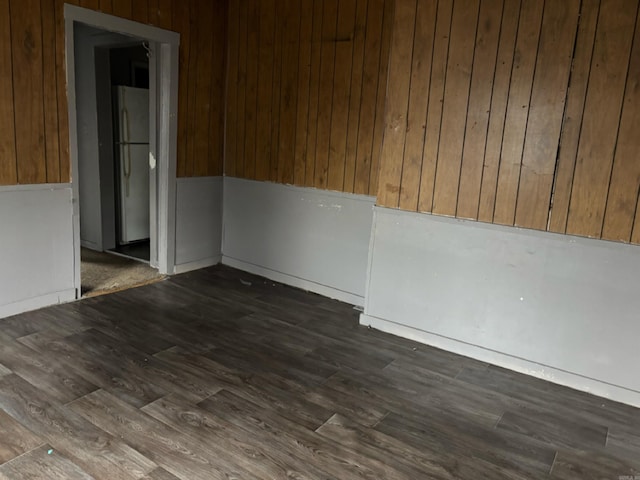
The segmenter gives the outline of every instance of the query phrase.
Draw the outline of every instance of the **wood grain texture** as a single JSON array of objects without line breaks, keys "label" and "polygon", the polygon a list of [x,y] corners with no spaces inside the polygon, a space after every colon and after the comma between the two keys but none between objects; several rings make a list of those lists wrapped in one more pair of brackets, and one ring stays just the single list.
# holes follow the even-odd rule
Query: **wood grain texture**
[{"label": "wood grain texture", "polygon": [[514,57],[515,44],[518,28],[521,6],[521,0],[505,0],[503,11],[494,78],[488,129],[485,150],[478,213],[478,220],[486,222],[493,222],[502,144]]},{"label": "wood grain texture", "polygon": [[543,12],[543,2],[523,0],[514,54],[514,58],[501,151],[494,211],[493,222],[505,225],[513,225],[515,220],[515,213],[522,159],[531,99],[532,83],[534,76]]},{"label": "wood grain texture", "polygon": [[444,93],[446,81],[447,62],[451,27],[453,4],[452,0],[439,0],[438,5],[434,45],[432,61],[430,89],[428,101],[426,126],[417,211],[426,212],[432,212],[433,196],[440,138],[443,109]]},{"label": "wood grain texture", "polygon": [[[352,480],[366,478],[413,479],[494,478],[498,479],[593,478],[638,474],[640,415],[636,409],[360,326],[354,307],[222,266],[176,276],[156,284],[27,313],[0,320],[0,405],[0,478],[192,480],[196,479],[335,478]],[[59,396],[67,387],[70,374],[92,382],[96,388],[76,397]]]},{"label": "wood grain texture", "polygon": [[336,45],[335,56],[335,62],[334,83],[331,114],[331,127],[329,145],[329,157],[327,187],[330,190],[344,191],[344,174],[346,162],[346,149],[349,115],[349,105],[352,70],[353,52],[353,45],[355,33],[356,0],[341,0],[339,4],[338,18],[335,41]]},{"label": "wood grain texture", "polygon": [[42,43],[42,26],[40,18],[40,0],[16,1],[10,0],[11,16],[12,53],[13,73],[13,92],[15,107],[15,132],[17,171],[17,183],[26,184],[45,183],[47,179],[45,150],[43,74]]},{"label": "wood grain texture", "polygon": [[418,193],[425,136],[427,109],[431,75],[431,67],[434,43],[437,2],[429,2],[419,1],[417,5],[414,38],[414,50],[412,55],[411,78],[411,85],[407,120],[406,139],[399,198],[399,208],[407,210],[416,210],[418,202]]},{"label": "wood grain texture", "polygon": [[532,90],[519,185],[515,221],[517,226],[542,230],[547,229],[552,186],[555,170],[562,118],[565,112],[565,100],[575,41],[580,2],[576,0],[545,5]]},{"label": "wood grain texture", "polygon": [[617,138],[615,154],[607,200],[602,234],[602,238],[610,240],[627,242],[631,240],[634,219],[637,214],[637,204],[640,191],[640,143],[637,139],[637,125],[640,125],[640,15],[636,19],[635,34],[627,77],[620,124]]},{"label": "wood grain texture", "polygon": [[578,150],[566,233],[595,237],[601,236],[620,118],[635,24],[638,13],[638,1],[602,1],[596,35],[593,56]]},{"label": "wood grain texture", "polygon": [[13,88],[12,40],[11,36],[9,0],[0,0],[0,7],[0,159],[0,185],[11,185],[17,183],[16,145]]},{"label": "wood grain texture", "polygon": [[480,197],[480,193],[486,149],[487,133],[489,122],[499,40],[502,24],[504,1],[500,0],[481,2],[479,14],[469,100],[467,119],[460,171],[460,182],[457,194],[456,216],[460,218],[477,219]]},{"label": "wood grain texture", "polygon": [[549,230],[554,232],[565,233],[576,160],[590,70],[597,23],[600,5],[600,0],[584,0],[582,4],[571,73],[561,134],[554,182],[552,207],[550,213]]},{"label": "wood grain texture", "polygon": [[300,1],[287,1],[283,5],[283,27],[281,40],[282,44],[280,113],[281,126],[278,141],[278,182],[288,184],[294,183],[295,157],[296,128],[298,93],[298,75],[300,68],[299,62],[300,38],[301,9]]},{"label": "wood grain texture", "polygon": [[335,59],[339,2],[338,0],[323,0],[321,48],[320,57],[320,75],[318,101],[319,108],[317,122],[316,152],[314,174],[314,187],[327,189],[330,145],[332,110],[333,106],[332,102],[334,87],[334,74],[336,67]]},{"label": "wood grain texture", "polygon": [[479,1],[455,2],[452,15],[448,58],[438,159],[434,187],[432,212],[452,216],[456,211],[460,173],[468,113],[469,94],[478,21]]},{"label": "wood grain texture", "polygon": [[[371,162],[372,152],[379,154],[382,131],[377,132],[377,149],[373,146],[376,127],[382,129],[388,52],[383,52],[385,41],[390,42],[390,36],[393,2],[387,4],[382,0],[276,2],[272,0],[261,0],[251,3],[260,11],[258,43],[254,48],[243,47],[242,40],[251,29],[247,23],[251,17],[239,15],[239,66],[231,62],[228,77],[238,79],[231,92],[236,98],[227,103],[227,127],[226,138],[246,138],[245,145],[234,151],[235,161],[227,160],[227,174],[244,178],[362,193],[373,193],[377,187],[377,175]],[[245,69],[251,79],[254,67],[258,71],[255,103],[251,82],[242,81]],[[389,9],[387,31],[389,37],[384,38],[382,25],[385,9]],[[256,129],[255,156],[249,159],[253,140],[249,132]],[[238,168],[254,161],[256,167]]]},{"label": "wood grain texture", "polygon": [[379,178],[379,189],[377,197],[377,203],[383,206],[397,208],[399,201],[401,179],[408,120],[407,115],[411,84],[411,71],[413,54],[417,4],[416,0],[401,0],[396,3],[394,26],[394,33],[389,64],[389,74],[388,107],[385,114],[385,129],[382,159],[391,159],[381,164]]},{"label": "wood grain texture", "polygon": [[380,69],[378,75],[376,98],[375,120],[373,134],[373,142],[371,154],[371,167],[369,171],[369,184],[368,193],[372,196],[379,184],[379,175],[380,171],[382,147],[385,128],[386,97],[388,89],[389,56],[393,27],[395,0],[385,0],[384,6],[381,43],[380,48]]},{"label": "wood grain texture", "polygon": [[[358,137],[354,184],[354,193],[366,193],[370,191],[370,185],[374,144],[374,132],[376,121],[376,113],[384,116],[383,112],[377,111],[376,106],[371,99],[378,97],[379,73],[383,62],[387,61],[381,54],[383,40],[384,12],[385,0],[369,0],[369,4],[366,25],[364,62],[363,65],[363,79],[361,96],[363,100],[360,104]],[[377,190],[371,190],[372,194]]]}]

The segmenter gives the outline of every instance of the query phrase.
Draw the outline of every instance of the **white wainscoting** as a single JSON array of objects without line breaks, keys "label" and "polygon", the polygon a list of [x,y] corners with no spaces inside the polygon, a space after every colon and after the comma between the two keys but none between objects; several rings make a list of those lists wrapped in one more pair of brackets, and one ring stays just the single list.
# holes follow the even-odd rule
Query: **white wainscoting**
[{"label": "white wainscoting", "polygon": [[498,365],[623,402],[640,406],[640,251],[640,247],[609,242],[479,223],[376,207],[372,237],[365,309],[360,323]]},{"label": "white wainscoting", "polygon": [[371,197],[225,177],[224,190],[224,202],[223,263],[253,273],[284,283],[357,305],[363,305],[369,244],[375,197]]},{"label": "white wainscoting", "polygon": [[49,305],[75,299],[76,292],[74,286],[73,214],[71,184],[44,184],[38,185],[0,187],[0,318]]},{"label": "white wainscoting", "polygon": [[176,256],[174,273],[180,273],[217,264],[221,259],[222,227],[222,205],[223,177],[191,177],[191,178],[177,178],[176,199]]}]

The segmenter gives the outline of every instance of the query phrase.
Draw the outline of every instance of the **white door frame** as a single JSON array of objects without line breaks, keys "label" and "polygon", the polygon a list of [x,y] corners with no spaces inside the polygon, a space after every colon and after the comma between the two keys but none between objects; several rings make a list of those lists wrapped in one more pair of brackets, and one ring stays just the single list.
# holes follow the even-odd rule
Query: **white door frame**
[{"label": "white door frame", "polygon": [[64,4],[65,28],[65,43],[69,121],[69,152],[71,159],[71,180],[73,200],[74,272],[74,284],[78,297],[80,293],[80,237],[78,155],[74,43],[74,23],[81,23],[104,30],[140,38],[148,41],[152,52],[149,65],[150,85],[150,171],[151,193],[150,205],[151,225],[151,264],[164,274],[174,273],[175,261],[175,221],[178,87],[178,54],[180,37],[177,33],[72,5]]}]

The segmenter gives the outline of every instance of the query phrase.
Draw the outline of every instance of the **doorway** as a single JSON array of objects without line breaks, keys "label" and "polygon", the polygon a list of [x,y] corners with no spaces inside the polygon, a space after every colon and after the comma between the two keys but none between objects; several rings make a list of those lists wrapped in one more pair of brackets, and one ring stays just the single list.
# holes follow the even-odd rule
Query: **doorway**
[{"label": "doorway", "polygon": [[88,252],[99,254],[110,252],[145,262],[158,274],[173,273],[175,258],[175,176],[177,121],[178,34],[75,6],[65,5],[65,20],[72,186],[74,201],[74,283],[78,298],[81,294],[81,258]]}]

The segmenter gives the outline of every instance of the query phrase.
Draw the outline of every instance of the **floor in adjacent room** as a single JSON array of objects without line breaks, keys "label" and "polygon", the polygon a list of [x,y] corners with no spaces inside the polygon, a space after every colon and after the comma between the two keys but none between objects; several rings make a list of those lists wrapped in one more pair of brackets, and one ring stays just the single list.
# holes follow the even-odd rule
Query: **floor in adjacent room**
[{"label": "floor in adjacent room", "polygon": [[350,306],[225,267],[212,267],[145,286],[0,320],[0,478],[5,479],[238,479],[308,478],[313,479],[612,479],[640,476],[640,410],[358,326],[358,312]]},{"label": "floor in adjacent room", "polygon": [[134,287],[162,280],[164,276],[146,262],[107,252],[100,252],[81,248],[81,288],[83,296],[94,296]]}]

